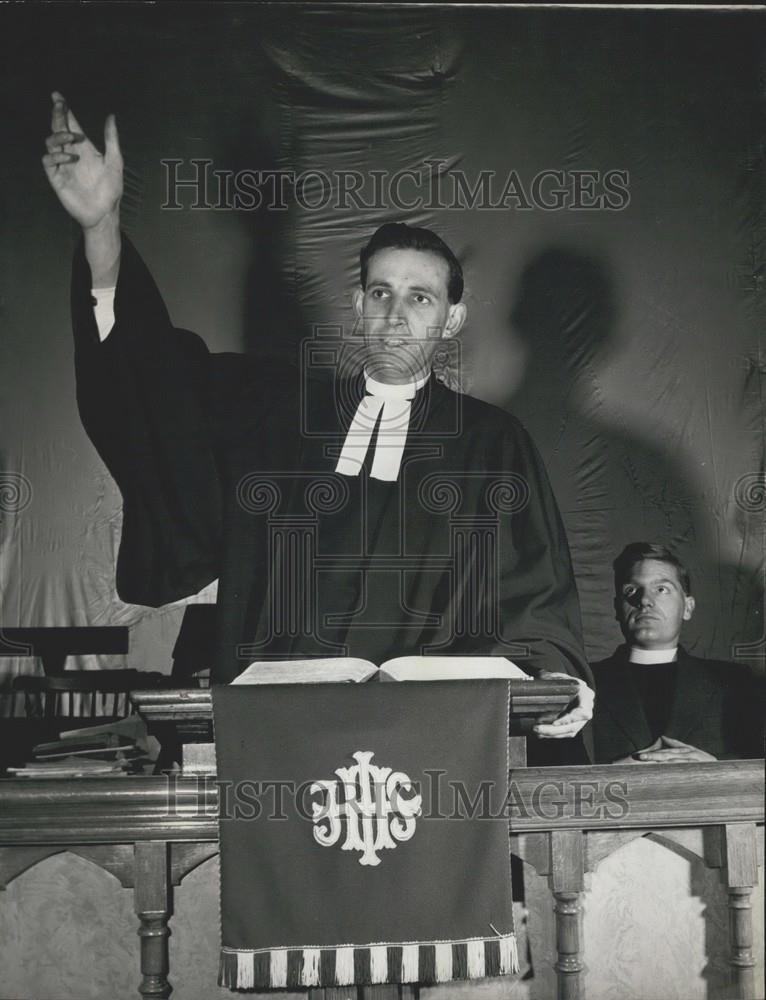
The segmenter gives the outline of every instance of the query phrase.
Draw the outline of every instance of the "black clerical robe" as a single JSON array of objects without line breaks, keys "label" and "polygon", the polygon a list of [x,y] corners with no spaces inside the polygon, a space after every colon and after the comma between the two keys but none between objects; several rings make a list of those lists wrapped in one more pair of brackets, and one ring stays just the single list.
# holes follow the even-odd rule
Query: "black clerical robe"
[{"label": "black clerical robe", "polygon": [[432,377],[415,397],[399,478],[393,483],[370,479],[367,468],[356,478],[335,473],[335,466],[363,387],[363,378],[333,378],[332,347],[323,340],[306,346],[300,366],[292,367],[233,353],[211,354],[196,334],[174,328],[154,282],[133,246],[125,237],[115,300],[115,325],[103,343],[99,339],[90,296],[90,273],[81,245],[75,256],[72,292],[78,403],[83,424],[123,495],[123,527],[117,567],[117,593],[127,602],[157,607],[192,594],[219,577],[214,682],[228,682],[255,659],[350,655],[379,662],[396,655],[506,655],[531,672],[544,667],[590,678],[582,648],[579,607],[564,529],[542,462],[528,434],[512,415],[476,399],[450,391]]},{"label": "black clerical robe", "polygon": [[753,758],[763,756],[763,686],[743,666],[731,662],[708,660],[691,655],[680,646],[676,662],[652,666],[652,670],[670,669],[671,676],[659,679],[664,686],[662,696],[668,700],[662,712],[660,706],[647,701],[647,692],[641,688],[651,681],[629,661],[627,646],[620,646],[611,657],[593,664],[597,695],[593,719],[585,734],[592,737],[594,763],[610,763],[643,750],[663,734],[691,745],[721,759]]}]

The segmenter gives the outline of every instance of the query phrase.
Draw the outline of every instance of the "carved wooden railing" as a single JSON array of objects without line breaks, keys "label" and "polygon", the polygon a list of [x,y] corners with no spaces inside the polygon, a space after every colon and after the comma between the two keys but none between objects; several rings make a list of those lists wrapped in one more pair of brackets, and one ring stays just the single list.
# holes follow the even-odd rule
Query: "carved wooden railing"
[{"label": "carved wooden railing", "polygon": [[[518,769],[511,772],[508,801],[513,852],[549,879],[556,917],[559,1000],[583,1000],[583,947],[580,916],[585,873],[626,842],[655,830],[700,856],[708,866],[721,868],[728,889],[730,917],[730,961],[735,994],[745,1000],[754,999],[750,890],[757,883],[756,824],[763,822],[763,761],[731,761],[698,764],[638,765]],[[217,853],[217,790],[213,779],[146,777],[0,781],[0,885],[4,886],[35,863],[66,850],[100,865],[133,891],[139,921],[141,980],[138,990],[143,998],[169,998],[168,923],[172,910],[172,889],[194,868]]]}]

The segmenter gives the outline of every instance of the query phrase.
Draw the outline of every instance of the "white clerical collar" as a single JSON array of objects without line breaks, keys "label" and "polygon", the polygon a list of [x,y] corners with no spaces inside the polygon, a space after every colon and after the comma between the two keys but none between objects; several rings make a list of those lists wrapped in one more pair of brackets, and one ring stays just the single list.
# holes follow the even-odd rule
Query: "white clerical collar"
[{"label": "white clerical collar", "polygon": [[649,665],[650,664],[668,663],[676,660],[677,656],[678,646],[662,649],[647,650],[636,647],[630,647],[629,652],[629,662],[632,663]]},{"label": "white clerical collar", "polygon": [[362,468],[376,424],[380,421],[378,428],[370,477],[385,481],[397,481],[409,426],[411,401],[428,380],[430,372],[415,381],[404,384],[391,384],[378,381],[365,372],[365,389],[368,394],[362,398],[349,428],[335,471],[348,476],[357,476]]},{"label": "white clerical collar", "polygon": [[366,372],[365,368],[365,390],[373,396],[378,396],[384,399],[412,399],[418,390],[424,386],[431,373],[425,374],[417,380],[402,384],[393,384],[380,382]]}]

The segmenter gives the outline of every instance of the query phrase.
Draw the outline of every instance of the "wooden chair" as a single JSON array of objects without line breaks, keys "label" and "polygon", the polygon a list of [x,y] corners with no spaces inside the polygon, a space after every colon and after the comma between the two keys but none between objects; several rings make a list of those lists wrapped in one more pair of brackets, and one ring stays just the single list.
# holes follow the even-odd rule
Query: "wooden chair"
[{"label": "wooden chair", "polygon": [[167,686],[171,678],[160,673],[127,669],[113,670],[72,671],[56,676],[37,677],[19,676],[13,679],[12,690],[23,694],[26,717],[30,719],[51,719],[63,717],[90,718],[123,717],[129,714],[128,693],[133,690]]}]

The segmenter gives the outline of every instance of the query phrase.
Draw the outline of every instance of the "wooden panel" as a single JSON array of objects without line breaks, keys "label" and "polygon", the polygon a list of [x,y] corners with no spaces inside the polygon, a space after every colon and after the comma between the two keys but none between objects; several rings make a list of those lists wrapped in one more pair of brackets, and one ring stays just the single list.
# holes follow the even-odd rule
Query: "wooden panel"
[{"label": "wooden panel", "polygon": [[45,779],[32,781],[20,779],[0,781],[0,844],[67,844],[120,843],[150,840],[218,842],[217,791],[213,782],[160,776],[120,777],[113,778]]},{"label": "wooden panel", "polygon": [[550,834],[545,832],[537,832],[524,834],[510,834],[511,852],[533,868],[540,875],[547,875],[550,871]]},{"label": "wooden panel", "polygon": [[[559,992],[567,1000],[582,997],[582,955],[580,897],[585,866],[584,843],[588,843],[588,868],[626,839],[656,828],[697,853],[700,843],[711,840],[710,862],[725,866],[731,923],[731,967],[738,997],[752,997],[753,970],[750,889],[757,877],[754,820],[762,820],[761,763],[754,760],[691,765],[515,769],[507,806],[518,813],[510,847],[539,872],[548,872],[554,895],[557,927]],[[211,779],[138,777],[34,781],[0,780],[0,845],[18,845],[0,851],[0,873],[9,879],[30,865],[69,846],[112,871],[127,885],[131,876],[126,844],[135,843],[136,910],[141,922],[142,996],[165,998],[170,994],[167,971],[167,925],[172,906],[170,871],[176,884],[185,873],[217,851],[217,788]],[[701,827],[704,838],[676,834],[683,827]],[[607,793],[617,782],[619,795]],[[725,833],[716,835],[725,821]]]},{"label": "wooden panel", "polygon": [[134,884],[135,864],[133,844],[108,844],[106,845],[90,845],[78,847],[70,847],[69,852],[92,862],[116,877],[124,888],[132,888]]},{"label": "wooden panel", "polygon": [[[660,829],[665,827],[714,826],[726,823],[750,823],[763,821],[762,761],[728,761],[695,764],[562,767],[517,769],[512,772],[504,811],[509,815],[513,833],[571,829],[594,830]],[[205,842],[217,840],[217,789],[213,780],[155,776],[58,780],[0,780],[0,844],[124,843],[139,840],[156,840]]]},{"label": "wooden panel", "polygon": [[606,765],[571,767],[528,768],[511,773],[507,805],[513,832],[562,829],[626,829],[716,825],[726,822],[762,821],[764,809],[762,787],[763,761],[718,761],[709,763],[662,765]]},{"label": "wooden panel", "polygon": [[47,847],[6,847],[0,848],[0,889],[4,889],[12,880],[42,860],[61,852],[61,849],[55,846]]},{"label": "wooden panel", "polygon": [[199,844],[181,843],[171,845],[171,884],[175,886],[180,884],[183,879],[188,874],[206,861],[214,857],[219,853],[217,844]]},{"label": "wooden panel", "polygon": [[646,835],[646,830],[628,830],[626,831],[589,831],[586,840],[586,870],[590,872],[594,870],[602,860],[631,841]]},{"label": "wooden panel", "polygon": [[757,866],[757,851],[755,833],[755,827],[754,823],[736,824],[727,823],[724,829],[724,839],[727,875],[727,883],[729,887],[751,887],[756,884],[758,879]]},{"label": "wooden panel", "polygon": [[508,739],[508,757],[509,765],[512,770],[526,767],[527,759],[527,744],[526,737],[520,736],[510,736]]}]

